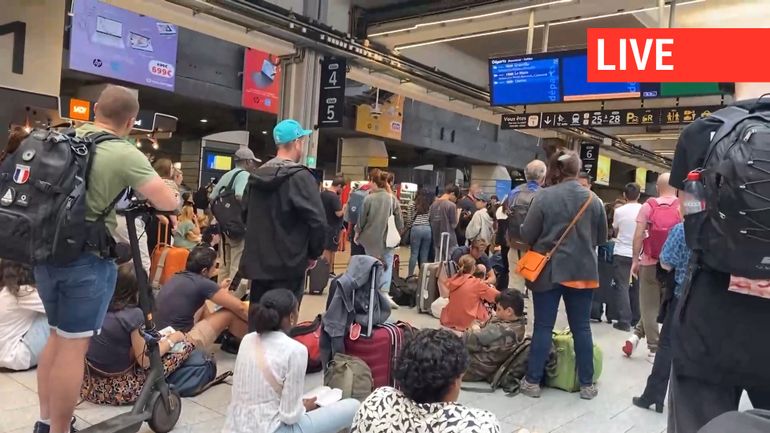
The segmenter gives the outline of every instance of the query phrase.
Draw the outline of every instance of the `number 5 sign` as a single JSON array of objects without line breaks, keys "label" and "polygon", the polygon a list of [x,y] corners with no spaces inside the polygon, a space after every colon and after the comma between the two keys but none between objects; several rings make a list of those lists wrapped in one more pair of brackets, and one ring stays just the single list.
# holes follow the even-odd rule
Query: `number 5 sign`
[{"label": "number 5 sign", "polygon": [[344,106],[347,59],[328,57],[321,60],[321,79],[319,97],[320,98],[319,105],[318,128],[339,127],[343,127],[343,122]]}]

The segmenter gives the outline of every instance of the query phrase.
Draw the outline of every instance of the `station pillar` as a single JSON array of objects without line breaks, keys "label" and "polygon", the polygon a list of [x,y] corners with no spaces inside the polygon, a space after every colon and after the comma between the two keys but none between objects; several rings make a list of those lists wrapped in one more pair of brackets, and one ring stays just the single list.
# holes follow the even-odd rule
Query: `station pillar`
[{"label": "station pillar", "polygon": [[473,165],[471,168],[471,183],[479,184],[485,194],[492,195],[497,195],[500,201],[511,192],[512,182],[509,171],[506,167],[498,165]]},{"label": "station pillar", "polygon": [[279,121],[285,119],[293,119],[297,121],[305,128],[315,130],[306,143],[301,162],[312,168],[316,168],[316,163],[318,140],[317,119],[318,111],[318,102],[320,87],[320,57],[318,53],[307,49],[301,49],[297,56],[283,60],[283,81],[281,85],[281,107],[279,115]]}]

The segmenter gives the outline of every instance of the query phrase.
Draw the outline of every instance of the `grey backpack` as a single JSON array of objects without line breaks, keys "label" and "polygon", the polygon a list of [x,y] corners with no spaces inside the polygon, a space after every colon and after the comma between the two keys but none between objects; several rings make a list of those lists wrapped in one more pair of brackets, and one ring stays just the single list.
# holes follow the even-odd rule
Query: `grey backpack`
[{"label": "grey backpack", "polygon": [[357,357],[340,353],[336,353],[333,358],[329,363],[324,373],[324,385],[333,388],[337,388],[341,389],[343,394],[342,398],[354,398],[362,401],[371,394],[373,387],[373,379],[371,371],[369,367],[364,361]]}]

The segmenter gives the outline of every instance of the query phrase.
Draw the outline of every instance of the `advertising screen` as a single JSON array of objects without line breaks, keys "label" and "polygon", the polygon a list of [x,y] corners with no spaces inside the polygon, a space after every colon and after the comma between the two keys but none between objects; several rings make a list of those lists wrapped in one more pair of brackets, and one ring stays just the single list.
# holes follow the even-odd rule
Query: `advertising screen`
[{"label": "advertising screen", "polygon": [[150,17],[144,16],[109,5],[97,0],[75,0],[73,7],[69,64],[71,69],[170,91],[174,91],[178,35],[176,26]]},{"label": "advertising screen", "polygon": [[280,80],[281,72],[280,62],[277,57],[255,49],[245,48],[242,98],[242,105],[247,108],[277,114],[279,106]]},{"label": "advertising screen", "polygon": [[233,159],[231,155],[225,155],[206,151],[206,164],[205,168],[209,170],[215,170],[228,171],[232,169],[233,165]]},{"label": "advertising screen", "polygon": [[531,56],[527,57],[494,59],[490,60],[490,76],[492,105],[517,105],[560,102],[559,59],[554,57],[535,58]]},{"label": "advertising screen", "polygon": [[627,83],[618,82],[606,83],[594,83],[588,82],[587,75],[587,55],[584,53],[571,56],[565,56],[561,59],[562,71],[563,102],[594,100],[600,100],[630,98],[638,98],[641,96],[640,89],[640,84],[631,82]]}]

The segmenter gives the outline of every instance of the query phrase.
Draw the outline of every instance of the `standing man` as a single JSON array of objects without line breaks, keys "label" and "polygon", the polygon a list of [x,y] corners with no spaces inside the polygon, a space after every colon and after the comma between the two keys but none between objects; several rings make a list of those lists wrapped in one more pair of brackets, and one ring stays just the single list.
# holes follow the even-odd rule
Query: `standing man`
[{"label": "standing man", "polygon": [[646,337],[649,351],[647,360],[652,363],[656,354],[659,335],[659,331],[657,319],[661,302],[664,294],[664,285],[658,278],[658,258],[670,230],[681,221],[676,189],[669,185],[670,173],[662,173],[657,180],[657,189],[659,197],[650,199],[641,207],[636,220],[636,228],[633,240],[632,261],[631,273],[639,278],[640,290],[640,305],[641,319],[634,330],[634,334],[624,343],[623,352],[630,357],[641,339]]},{"label": "standing man", "polygon": [[[250,174],[256,170],[257,165],[261,162],[247,146],[241,146],[234,154],[235,167],[223,175],[214,187],[208,198],[212,202],[224,192],[230,189],[238,202],[243,203],[244,192],[249,180]],[[221,239],[219,254],[220,270],[217,278],[219,284],[228,279],[236,283],[236,276],[244,249],[244,237],[229,237],[222,230],[222,223],[218,219],[224,216],[216,215],[220,227]],[[244,223],[240,220],[233,223]],[[232,216],[237,218],[238,214]]]},{"label": "standing man", "polygon": [[375,173],[379,173],[379,169],[369,169],[368,183],[361,186],[356,190],[351,192],[345,208],[345,215],[344,219],[348,224],[347,230],[349,239],[350,251],[351,256],[360,255],[366,255],[365,250],[363,246],[359,245],[354,242],[355,232],[355,226],[359,219],[360,211],[363,207],[363,203],[370,191],[371,185]]},{"label": "standing man", "polygon": [[616,234],[613,262],[613,276],[616,286],[616,301],[619,320],[612,326],[616,329],[627,332],[631,330],[632,313],[630,295],[629,296],[633,250],[633,241],[637,226],[636,220],[642,206],[638,201],[640,196],[640,187],[635,183],[629,183],[625,186],[623,194],[627,203],[614,210],[613,228]]},{"label": "standing man", "polygon": [[[249,182],[246,199],[246,241],[240,269],[243,276],[251,280],[250,300],[253,305],[269,290],[281,288],[291,290],[300,302],[304,292],[304,280],[307,269],[314,267],[323,250],[326,231],[326,218],[315,178],[309,169],[299,163],[307,137],[313,132],[305,129],[295,120],[287,119],[277,124],[272,134],[277,147],[276,156],[257,169]],[[250,330],[255,325],[250,322]]]},{"label": "standing man", "polygon": [[476,183],[472,183],[469,188],[468,193],[456,202],[459,213],[456,234],[459,245],[465,245],[466,241],[465,232],[476,210],[476,198],[481,191],[481,187]]},{"label": "standing man", "polygon": [[460,194],[460,190],[458,186],[454,184],[448,184],[445,189],[445,193],[440,197],[430,206],[429,213],[429,219],[431,228],[436,260],[441,261],[445,258],[439,256],[441,237],[441,233],[449,233],[449,244],[447,253],[451,252],[458,246],[458,242],[455,228],[457,227],[458,221],[458,209],[456,203]]},{"label": "standing man", "polygon": [[[541,188],[545,181],[547,168],[545,162],[538,160],[534,160],[527,164],[524,172],[526,183],[515,187],[504,204],[505,210],[508,214],[508,243],[510,247],[508,251],[507,258],[510,268],[508,287],[526,292],[526,287],[524,278],[519,275],[516,270],[519,259],[524,255],[527,249],[520,246],[524,243],[519,239],[513,239],[518,230],[511,230],[511,224],[519,227],[526,216],[526,211],[533,198],[535,193]],[[523,191],[527,191],[527,197],[519,197]],[[519,208],[525,212],[518,212]],[[520,198],[519,202],[516,198]]]},{"label": "standing man", "polygon": [[323,256],[328,263],[333,276],[334,273],[334,262],[335,254],[339,246],[340,239],[339,238],[342,228],[344,210],[341,202],[340,195],[346,183],[344,177],[338,176],[333,179],[331,187],[321,192],[321,198],[326,216],[327,230],[325,238]]},{"label": "standing man", "polygon": [[[66,265],[40,264],[34,268],[38,291],[43,302],[52,332],[38,362],[37,375],[40,419],[34,426],[34,433],[66,433],[70,431],[74,408],[78,400],[84,371],[85,357],[91,337],[99,333],[116,284],[117,270],[114,260],[109,257],[102,257],[98,251],[84,251],[78,259]],[[79,137],[91,133],[105,132],[121,137],[99,143],[93,150],[92,165],[87,183],[86,208],[86,221],[95,222],[104,210],[109,212],[103,222],[110,231],[116,228],[115,211],[109,209],[111,203],[126,187],[130,187],[145,197],[159,210],[173,210],[178,206],[176,195],[157,174],[145,156],[131,143],[124,139],[131,131],[139,110],[139,104],[136,91],[120,86],[108,85],[102,92],[94,108],[95,120],[93,124],[85,124],[76,130]]]}]

